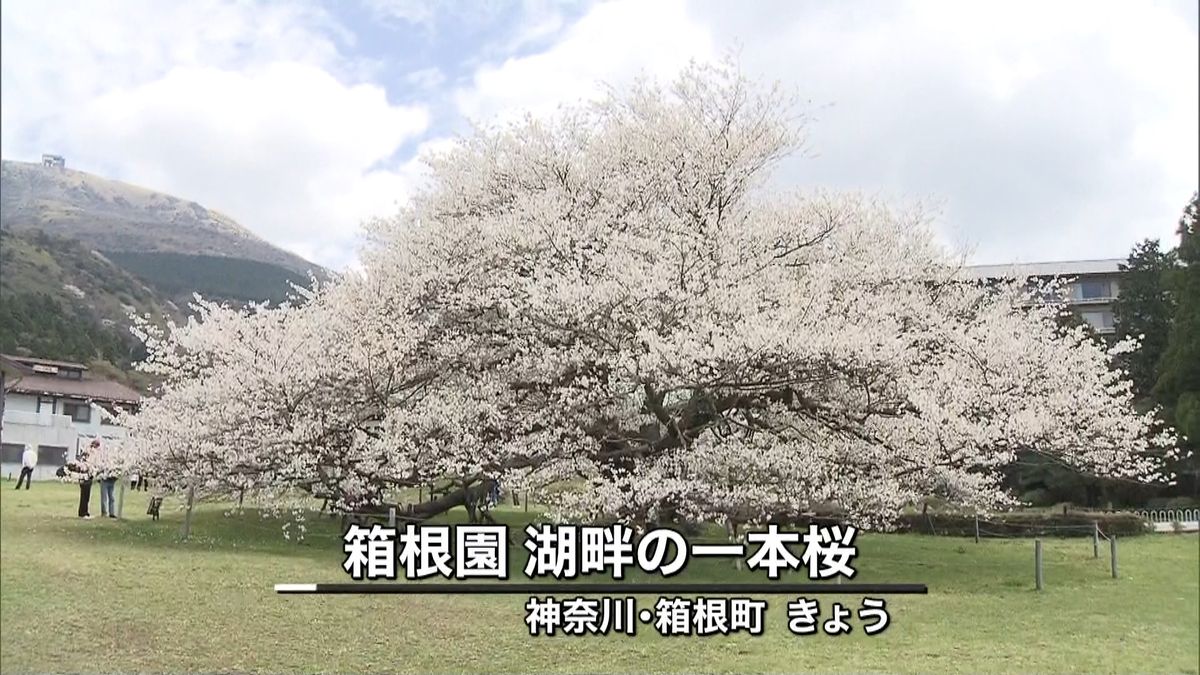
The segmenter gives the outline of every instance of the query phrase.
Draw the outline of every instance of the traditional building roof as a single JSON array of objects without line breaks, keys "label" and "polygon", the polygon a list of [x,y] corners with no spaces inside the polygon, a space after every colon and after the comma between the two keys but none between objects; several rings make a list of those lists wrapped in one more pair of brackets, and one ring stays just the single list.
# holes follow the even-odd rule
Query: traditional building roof
[{"label": "traditional building roof", "polygon": [[[82,376],[87,367],[79,363],[10,355],[0,355],[0,363],[6,372],[11,372],[14,377],[5,381],[5,392],[38,395],[56,396],[115,403],[137,403],[142,398],[138,391],[119,383],[107,380],[88,378]],[[63,371],[74,373],[70,376],[62,376]]]},{"label": "traditional building roof", "polygon": [[15,368],[21,370],[28,372],[33,372],[33,366],[40,365],[66,369],[84,371],[88,370],[87,366],[81,363],[5,354],[0,354],[0,359],[7,362]]},{"label": "traditional building roof", "polygon": [[7,392],[41,395],[58,396],[109,402],[138,403],[142,396],[136,391],[117,382],[89,379],[72,379],[40,375],[26,375],[7,386]]}]

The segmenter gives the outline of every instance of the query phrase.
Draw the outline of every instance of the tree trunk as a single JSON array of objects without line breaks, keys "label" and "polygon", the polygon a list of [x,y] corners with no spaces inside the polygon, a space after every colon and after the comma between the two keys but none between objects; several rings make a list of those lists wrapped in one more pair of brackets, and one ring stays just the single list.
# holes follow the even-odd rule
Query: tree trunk
[{"label": "tree trunk", "polygon": [[480,481],[465,488],[460,487],[430,501],[413,505],[409,515],[414,520],[423,521],[444,513],[458,506],[467,507],[469,502],[473,505],[479,501],[487,492],[489,481]]},{"label": "tree trunk", "polygon": [[[366,513],[386,515],[389,508],[395,506],[398,512],[403,512],[408,522],[421,522],[437,516],[459,506],[466,508],[471,522],[477,522],[477,518],[482,517],[482,510],[477,508],[486,496],[493,480],[485,479],[451,490],[447,490],[444,494],[429,501],[406,505],[402,509],[397,505],[382,503],[371,506],[362,506],[354,509],[355,513]],[[342,520],[343,531],[354,519],[343,513]],[[494,523],[494,519],[486,518]]]},{"label": "tree trunk", "polygon": [[189,485],[187,493],[187,508],[181,534],[181,539],[186,541],[190,535],[195,496],[194,485]]},{"label": "tree trunk", "polygon": [[478,522],[477,517],[477,505],[479,501],[469,488],[465,486],[462,489],[464,496],[464,506],[467,513],[467,523],[474,524]]}]

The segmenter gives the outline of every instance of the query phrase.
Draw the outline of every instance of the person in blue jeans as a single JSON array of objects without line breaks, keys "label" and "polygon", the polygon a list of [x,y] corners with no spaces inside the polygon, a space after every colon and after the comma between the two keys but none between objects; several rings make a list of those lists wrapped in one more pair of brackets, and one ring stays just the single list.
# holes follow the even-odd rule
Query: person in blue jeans
[{"label": "person in blue jeans", "polygon": [[[115,486],[117,481],[117,477],[110,473],[101,473],[99,476],[101,516],[116,519],[115,492]],[[93,452],[99,448],[99,439],[94,439],[89,446]]]}]

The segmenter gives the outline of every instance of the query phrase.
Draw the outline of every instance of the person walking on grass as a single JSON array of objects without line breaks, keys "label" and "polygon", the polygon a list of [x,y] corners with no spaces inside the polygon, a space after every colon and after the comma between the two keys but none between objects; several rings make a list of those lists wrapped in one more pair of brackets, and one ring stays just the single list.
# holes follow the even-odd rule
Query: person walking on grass
[{"label": "person walking on grass", "polygon": [[22,456],[22,466],[18,480],[16,485],[16,489],[20,490],[22,480],[24,480],[26,489],[30,489],[32,475],[37,463],[37,453],[30,444],[25,444]]}]

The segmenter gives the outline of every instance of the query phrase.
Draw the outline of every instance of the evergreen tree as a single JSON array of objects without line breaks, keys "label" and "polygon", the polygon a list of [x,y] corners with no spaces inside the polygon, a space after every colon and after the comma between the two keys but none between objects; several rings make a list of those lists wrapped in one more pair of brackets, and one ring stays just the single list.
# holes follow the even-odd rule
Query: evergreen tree
[{"label": "evergreen tree", "polygon": [[1176,265],[1174,252],[1161,250],[1159,241],[1147,239],[1135,245],[1125,264],[1121,265],[1122,275],[1119,295],[1113,306],[1118,338],[1134,337],[1140,339],[1141,347],[1138,351],[1123,356],[1122,365],[1129,373],[1139,398],[1146,398],[1157,382],[1158,364],[1166,350],[1176,302],[1171,287],[1171,272]]},{"label": "evergreen tree", "polygon": [[[1180,219],[1179,228],[1180,241],[1178,256],[1182,264],[1175,281],[1177,302],[1167,347],[1159,366],[1159,375],[1153,393],[1163,407],[1167,418],[1186,438],[1186,446],[1194,453],[1200,446],[1200,241],[1197,237],[1197,228],[1200,223],[1200,194],[1194,194]],[[1196,456],[1194,456],[1182,462],[1175,471],[1189,483],[1192,496],[1200,495],[1200,478]]]}]

